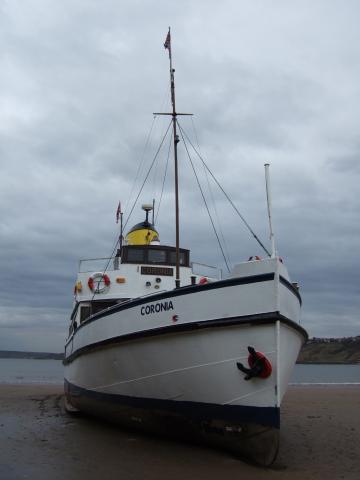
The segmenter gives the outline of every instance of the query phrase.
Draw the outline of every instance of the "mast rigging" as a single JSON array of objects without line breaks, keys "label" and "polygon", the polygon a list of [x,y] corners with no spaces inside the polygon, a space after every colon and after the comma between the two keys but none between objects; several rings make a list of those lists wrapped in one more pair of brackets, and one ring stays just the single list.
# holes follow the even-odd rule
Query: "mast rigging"
[{"label": "mast rigging", "polygon": [[[172,137],[174,148],[175,191],[176,243],[176,271],[175,284],[176,288],[180,287],[180,269],[179,212],[178,158],[177,153],[177,145],[179,142],[179,136],[177,133],[177,125],[183,141],[202,195],[216,236],[226,265],[229,271],[229,266],[209,210],[189,153],[185,139],[187,140],[201,161],[204,167],[209,173],[250,232],[255,239],[263,249],[270,257],[272,256],[260,240],[242,215],[232,201],[209,168],[200,154],[194,146],[185,132],[177,120],[177,116],[192,116],[192,113],[178,113],[176,110],[174,69],[172,65],[171,34],[170,26],[168,32],[164,45],[165,49],[169,50],[170,74],[170,82],[171,94],[172,112],[153,112],[154,116],[161,115],[172,116],[171,120],[162,139],[138,193],[125,222],[123,226],[123,216],[121,213],[121,232],[125,229],[146,182],[157,158],[166,137],[172,124],[173,133]],[[112,253],[106,264],[103,273],[107,271],[108,267],[118,245],[122,246],[122,235],[120,234],[116,242]],[[147,146],[154,124],[156,116],[154,117],[150,132],[147,139],[145,147]],[[142,160],[136,175],[136,180],[139,175],[142,163]],[[160,201],[155,219],[156,220],[159,212],[161,200]],[[163,193],[165,179],[164,177],[162,188],[161,197]],[[135,185],[135,181],[132,188],[131,195]],[[153,222],[154,218],[154,208],[153,213]],[[95,291],[93,297],[94,299]]]}]

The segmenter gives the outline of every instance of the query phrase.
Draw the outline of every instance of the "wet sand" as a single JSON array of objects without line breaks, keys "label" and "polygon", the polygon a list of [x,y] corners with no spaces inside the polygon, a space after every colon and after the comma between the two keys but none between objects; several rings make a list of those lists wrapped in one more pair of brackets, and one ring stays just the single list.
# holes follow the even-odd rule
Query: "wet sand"
[{"label": "wet sand", "polygon": [[272,468],[266,469],[247,464],[235,458],[230,454],[205,447],[167,440],[128,431],[85,417],[70,417],[64,412],[61,386],[50,386],[0,385],[0,480],[18,480],[22,479],[51,480],[110,480],[114,479],[129,480],[161,480],[194,479],[198,480],[229,479],[262,480],[332,479],[359,480],[360,473],[360,387],[291,387],[287,393],[283,403],[280,454]]}]

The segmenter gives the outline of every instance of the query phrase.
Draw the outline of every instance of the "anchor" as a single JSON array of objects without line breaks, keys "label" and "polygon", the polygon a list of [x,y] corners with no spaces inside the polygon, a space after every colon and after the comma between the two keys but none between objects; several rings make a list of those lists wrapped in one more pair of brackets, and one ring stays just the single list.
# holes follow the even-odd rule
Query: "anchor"
[{"label": "anchor", "polygon": [[272,371],[272,366],[268,359],[260,352],[255,351],[255,348],[251,346],[248,346],[249,355],[248,360],[249,366],[250,368],[245,367],[241,362],[237,362],[237,368],[241,371],[247,375],[243,378],[247,381],[255,377],[266,378],[270,376]]}]

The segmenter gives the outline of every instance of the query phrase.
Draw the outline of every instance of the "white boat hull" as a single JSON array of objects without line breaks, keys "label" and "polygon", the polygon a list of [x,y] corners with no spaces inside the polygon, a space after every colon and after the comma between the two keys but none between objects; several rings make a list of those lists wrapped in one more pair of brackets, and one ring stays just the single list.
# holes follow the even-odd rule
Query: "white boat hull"
[{"label": "white boat hull", "polygon": [[[80,410],[138,427],[170,433],[204,437],[208,440],[220,443],[261,464],[271,464],[277,453],[281,402],[300,348],[306,337],[306,332],[293,321],[299,318],[300,298],[287,280],[272,272],[243,278],[235,278],[203,286],[188,287],[136,300],[97,315],[81,326],[66,345],[65,362],[65,388],[68,402]],[[248,345],[263,353],[272,365],[272,374],[267,378],[256,378],[246,381],[237,366],[238,361],[247,365]]]}]

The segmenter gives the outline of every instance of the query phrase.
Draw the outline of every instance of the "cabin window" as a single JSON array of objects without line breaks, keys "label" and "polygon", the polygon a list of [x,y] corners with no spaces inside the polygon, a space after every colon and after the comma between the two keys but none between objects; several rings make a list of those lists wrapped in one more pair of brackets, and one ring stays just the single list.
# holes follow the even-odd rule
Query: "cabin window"
[{"label": "cabin window", "polygon": [[[186,265],[186,259],[185,252],[181,252],[180,250],[179,255],[179,261],[180,265]],[[175,264],[176,264],[176,251],[174,252],[170,252],[170,262],[168,263]]]},{"label": "cabin window", "polygon": [[97,301],[92,303],[92,314],[95,314],[99,312],[115,305],[118,303],[122,303],[115,300],[112,300],[108,301]]},{"label": "cabin window", "polygon": [[81,305],[80,308],[80,324],[81,324],[87,320],[90,316],[100,312],[119,303],[121,303],[129,299],[125,298],[124,299],[120,299],[107,301],[95,301],[90,305]]},{"label": "cabin window", "polygon": [[150,249],[148,252],[148,261],[149,263],[160,264],[166,263],[166,253],[168,253],[164,250],[156,250]]},{"label": "cabin window", "polygon": [[80,307],[80,324],[87,320],[90,317],[91,313],[91,307],[88,305],[84,305]]},{"label": "cabin window", "polygon": [[130,262],[143,263],[144,261],[144,255],[145,251],[142,249],[128,249],[127,252],[127,260]]},{"label": "cabin window", "polygon": [[[127,246],[122,248],[121,257],[121,263],[128,263],[164,265],[176,265],[176,251],[174,247],[162,246],[147,246],[141,247]],[[179,254],[180,266],[189,266],[189,251],[185,249],[180,249]]]}]

